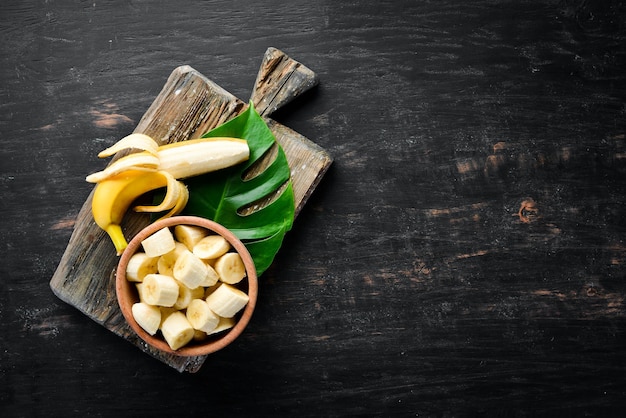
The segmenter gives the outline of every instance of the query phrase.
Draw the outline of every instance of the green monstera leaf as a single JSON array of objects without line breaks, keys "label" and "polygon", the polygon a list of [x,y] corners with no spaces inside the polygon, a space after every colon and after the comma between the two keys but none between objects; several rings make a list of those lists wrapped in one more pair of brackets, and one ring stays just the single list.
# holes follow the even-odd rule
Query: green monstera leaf
[{"label": "green monstera leaf", "polygon": [[[254,261],[259,276],[269,267],[282,244],[285,233],[291,229],[295,212],[294,194],[290,178],[290,171],[284,151],[279,146],[276,158],[260,173],[252,178],[244,180],[244,176],[255,163],[268,152],[277,141],[268,126],[250,102],[249,108],[237,117],[205,134],[204,137],[233,137],[247,139],[250,150],[249,160],[236,166],[185,180],[189,190],[189,199],[184,214],[199,216],[213,220],[225,226],[244,242]],[[242,210],[280,190],[280,195],[264,207],[243,216]]]}]

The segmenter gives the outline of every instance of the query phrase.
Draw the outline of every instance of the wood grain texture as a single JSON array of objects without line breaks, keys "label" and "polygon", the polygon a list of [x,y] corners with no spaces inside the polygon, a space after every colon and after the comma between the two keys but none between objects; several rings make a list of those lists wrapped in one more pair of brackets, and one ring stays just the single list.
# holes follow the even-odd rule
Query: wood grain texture
[{"label": "wood grain texture", "polygon": [[[115,291],[115,271],[118,261],[109,238],[94,222],[91,208],[93,196],[92,191],[79,213],[71,238],[57,269],[50,282],[51,289],[62,300],[72,305],[103,326],[134,344],[151,355],[179,371],[197,372],[207,356],[183,357],[162,352],[149,346],[135,334],[125,321],[118,306]],[[149,135],[162,144],[177,142],[197,137],[233,118],[247,108],[245,104],[189,66],[180,66],[173,71],[160,93],[142,118],[134,132]],[[296,209],[298,213],[332,161],[328,153],[311,141],[275,122],[271,122],[270,126],[284,150],[291,169]],[[287,74],[271,77],[278,86],[272,90],[272,99],[278,95],[284,98],[275,105],[263,107],[260,111],[262,115],[270,113],[297,96],[315,85]],[[123,223],[124,233],[129,240],[149,223],[149,216],[129,211]],[[295,67],[294,61],[278,50],[271,48],[265,54]],[[275,67],[265,65],[265,59],[258,76],[268,78]],[[257,170],[263,171],[265,165],[261,162]],[[264,100],[261,92],[255,96],[259,100]]]},{"label": "wood grain texture", "polygon": [[306,91],[317,85],[319,81],[316,74],[308,68],[300,63],[290,58],[281,51],[275,48],[269,48],[264,57],[258,72],[257,77],[251,99],[255,107],[260,114],[271,114]]},{"label": "wood grain texture", "polygon": [[[7,0],[0,4],[0,210],[0,237],[4,259],[0,266],[0,416],[112,416],[131,410],[139,416],[178,414],[183,406],[193,415],[268,417],[621,417],[626,406],[626,211],[626,117],[626,11],[622,1],[554,0],[501,1],[487,0],[392,1],[310,0],[240,2],[231,0],[99,2]],[[300,213],[271,269],[265,272],[253,320],[237,343],[207,359],[197,374],[179,373],[116,336],[52,294],[48,284],[69,240],[77,213],[91,190],[83,176],[104,166],[95,154],[134,129],[174,68],[187,63],[242,100],[249,97],[263,52],[272,44],[314,69],[320,85],[271,115],[274,120],[312,139],[335,159]]]}]

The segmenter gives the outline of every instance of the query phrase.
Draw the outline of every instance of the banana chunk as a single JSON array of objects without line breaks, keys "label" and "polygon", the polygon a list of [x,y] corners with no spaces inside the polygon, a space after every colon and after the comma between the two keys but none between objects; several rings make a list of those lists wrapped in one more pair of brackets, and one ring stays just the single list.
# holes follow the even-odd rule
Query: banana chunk
[{"label": "banana chunk", "polygon": [[198,226],[190,225],[176,225],[174,228],[174,235],[176,240],[184,245],[192,252],[194,246],[205,237],[208,235],[208,231],[204,228]]},{"label": "banana chunk", "polygon": [[175,240],[169,228],[165,227],[143,240],[141,244],[146,254],[150,257],[159,257],[175,249]]},{"label": "banana chunk", "polygon": [[176,311],[169,315],[163,322],[161,329],[164,338],[172,350],[176,350],[184,346],[190,342],[194,335],[194,329],[188,321],[186,315],[179,311]]},{"label": "banana chunk", "polygon": [[197,243],[193,248],[193,253],[200,258],[204,260],[216,259],[229,251],[230,245],[228,241],[223,237],[219,235],[208,235]]},{"label": "banana chunk", "polygon": [[221,317],[231,318],[238,312],[248,303],[249,299],[248,295],[244,292],[229,284],[223,283],[207,297],[206,301],[210,309]]},{"label": "banana chunk", "polygon": [[158,274],[149,274],[144,279],[142,289],[143,298],[145,302],[151,305],[167,307],[171,307],[177,302],[179,291],[179,286],[175,279],[169,276]]},{"label": "banana chunk", "polygon": [[218,324],[220,320],[219,316],[212,311],[206,301],[199,299],[193,299],[187,307],[186,316],[187,318],[194,329],[208,333],[214,330]]},{"label": "banana chunk", "polygon": [[223,255],[215,262],[214,269],[222,282],[230,284],[235,284],[240,282],[246,275],[245,266],[241,257],[237,252],[230,252]]},{"label": "banana chunk", "polygon": [[141,302],[132,305],[131,311],[135,320],[145,331],[151,335],[154,335],[158,331],[161,321],[161,313],[160,308]]},{"label": "banana chunk", "polygon": [[209,273],[208,267],[204,262],[191,252],[187,250],[181,253],[177,259],[173,269],[174,278],[191,289],[198,287],[208,279]]}]

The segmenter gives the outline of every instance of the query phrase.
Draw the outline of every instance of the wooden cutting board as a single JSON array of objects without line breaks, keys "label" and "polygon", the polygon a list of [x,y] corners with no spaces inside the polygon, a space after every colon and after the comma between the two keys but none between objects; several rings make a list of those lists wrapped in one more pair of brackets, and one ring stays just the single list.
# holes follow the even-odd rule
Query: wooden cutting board
[{"label": "wooden cutting board", "polygon": [[[137,346],[145,352],[179,371],[197,372],[207,357],[181,357],[167,354],[147,346],[126,323],[119,308],[115,292],[115,270],[119,258],[108,236],[94,223],[91,210],[93,190],[78,214],[72,235],[62,258],[50,282],[51,289],[57,297],[76,308],[98,323]],[[317,84],[317,76],[309,69],[275,48],[269,48],[264,55],[251,98],[258,112],[264,117],[279,143],[284,149],[291,169],[297,216],[300,211],[332,162],[332,158],[325,150],[298,133],[268,118],[269,115],[299,95]],[[180,66],[173,71],[160,93],[140,121],[134,132],[147,134],[164,144],[195,138],[238,115],[249,105],[238,99],[189,66]],[[148,215],[129,212],[122,224],[128,240],[149,223]]]}]

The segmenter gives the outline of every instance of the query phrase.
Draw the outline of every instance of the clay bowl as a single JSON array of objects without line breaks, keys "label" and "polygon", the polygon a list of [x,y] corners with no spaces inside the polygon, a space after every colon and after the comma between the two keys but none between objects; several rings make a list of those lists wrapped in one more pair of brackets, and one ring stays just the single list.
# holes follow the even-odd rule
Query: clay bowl
[{"label": "clay bowl", "polygon": [[[215,222],[203,218],[190,216],[175,216],[152,223],[139,232],[130,242],[120,258],[116,274],[116,292],[119,305],[128,324],[141,339],[154,348],[172,354],[180,356],[202,356],[218,351],[231,343],[243,332],[250,320],[255,307],[258,293],[258,284],[255,266],[251,257],[245,246],[233,233],[223,226]],[[126,267],[131,256],[138,251],[142,251],[141,242],[146,238],[164,227],[173,227],[180,224],[202,226],[213,233],[223,236],[241,256],[246,269],[246,277],[236,286],[249,295],[249,302],[237,316],[237,322],[232,328],[200,341],[193,341],[178,350],[172,350],[159,332],[152,336],[141,328],[134,319],[132,313],[132,305],[140,300],[134,283],[130,282],[126,279]]]}]

